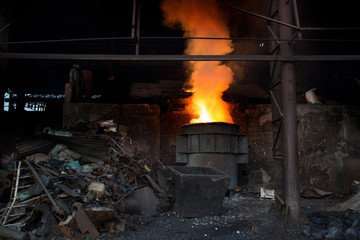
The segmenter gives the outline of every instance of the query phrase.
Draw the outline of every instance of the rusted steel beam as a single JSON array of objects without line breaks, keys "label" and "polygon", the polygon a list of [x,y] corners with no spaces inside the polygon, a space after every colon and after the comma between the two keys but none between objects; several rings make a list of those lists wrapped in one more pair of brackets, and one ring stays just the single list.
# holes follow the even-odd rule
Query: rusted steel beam
[{"label": "rusted steel beam", "polygon": [[292,62],[315,61],[360,61],[360,55],[284,55],[214,55],[123,55],[89,54],[58,54],[36,53],[0,53],[0,59],[16,59],[47,60],[62,60],[95,61],[285,61]]}]

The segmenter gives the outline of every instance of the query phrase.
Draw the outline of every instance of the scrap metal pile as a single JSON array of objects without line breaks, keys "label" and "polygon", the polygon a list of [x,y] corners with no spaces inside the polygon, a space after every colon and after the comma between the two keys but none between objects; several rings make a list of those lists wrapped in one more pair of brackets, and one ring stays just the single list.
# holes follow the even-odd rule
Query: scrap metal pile
[{"label": "scrap metal pile", "polygon": [[[93,133],[72,134],[68,136],[55,136],[43,138],[35,143],[28,140],[17,143],[18,157],[7,163],[8,168],[13,170],[11,189],[8,204],[1,209],[0,227],[12,230],[17,230],[23,233],[29,233],[39,239],[60,236],[70,239],[96,239],[102,235],[118,234],[128,228],[133,228],[136,220],[140,215],[153,215],[169,207],[169,196],[163,183],[165,166],[159,161],[150,161],[144,151],[133,143],[131,138],[120,134],[99,134]],[[51,145],[50,152],[43,151]]]}]

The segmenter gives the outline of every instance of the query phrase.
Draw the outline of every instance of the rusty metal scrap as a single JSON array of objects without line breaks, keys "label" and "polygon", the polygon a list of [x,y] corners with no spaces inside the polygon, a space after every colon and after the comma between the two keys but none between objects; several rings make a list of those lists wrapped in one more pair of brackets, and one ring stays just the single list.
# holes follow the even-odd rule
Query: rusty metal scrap
[{"label": "rusty metal scrap", "polygon": [[9,229],[4,227],[0,227],[0,238],[11,239],[15,240],[19,240],[30,239],[30,235],[29,233],[21,232],[14,230]]},{"label": "rusty metal scrap", "polygon": [[89,238],[96,239],[99,235],[99,233],[96,228],[87,215],[84,211],[82,207],[81,203],[76,202],[72,205],[72,209],[75,213],[75,217],[77,225],[82,233],[89,235],[86,237],[91,237]]},{"label": "rusty metal scrap", "polygon": [[[109,135],[83,134],[77,133],[70,137],[48,136],[53,144],[46,155],[43,148],[32,148],[30,142],[37,146],[30,138],[22,148],[21,160],[17,160],[12,184],[12,193],[7,208],[1,209],[2,216],[0,220],[2,226],[18,226],[25,228],[38,227],[32,231],[39,237],[47,236],[46,226],[57,224],[56,234],[63,235],[70,239],[78,239],[86,236],[94,239],[99,235],[99,231],[107,231],[109,235],[120,231],[125,231],[127,226],[133,225],[136,218],[128,215],[140,214],[139,210],[134,212],[134,206],[141,207],[142,197],[133,199],[135,193],[147,190],[152,193],[153,201],[148,203],[152,210],[156,209],[154,205],[156,198],[166,196],[166,191],[157,183],[158,171],[163,171],[164,167],[158,162],[153,163],[148,161],[145,152],[140,147],[133,143],[131,138],[121,135]],[[50,217],[53,221],[47,222],[43,217],[39,218],[39,210],[36,206],[47,206],[49,211],[41,209],[40,214]],[[81,156],[75,159],[64,155],[63,152],[77,154]],[[19,197],[24,189],[31,193],[26,198]],[[62,156],[58,154],[60,148]],[[89,156],[95,159],[90,161]],[[35,150],[40,150],[39,154]],[[15,219],[14,214],[18,214]],[[25,179],[28,183],[24,184]]]},{"label": "rusty metal scrap", "polygon": [[61,210],[60,208],[52,197],[43,183],[41,179],[34,168],[32,166],[28,161],[29,160],[24,160],[24,162],[28,165],[34,176],[41,186],[48,197],[50,201],[53,206],[54,210],[57,212],[61,212]]}]

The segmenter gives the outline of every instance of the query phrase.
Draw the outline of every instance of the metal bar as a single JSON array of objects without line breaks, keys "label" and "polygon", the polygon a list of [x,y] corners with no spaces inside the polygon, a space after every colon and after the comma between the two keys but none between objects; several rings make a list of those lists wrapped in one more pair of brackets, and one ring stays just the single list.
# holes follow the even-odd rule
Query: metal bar
[{"label": "metal bar", "polygon": [[295,21],[296,26],[299,27],[300,27],[300,22],[298,12],[297,1],[295,0],[293,0],[293,10]]},{"label": "metal bar", "polygon": [[275,138],[273,143],[272,150],[273,152],[274,150],[279,137],[281,128],[283,123],[283,121],[281,121],[279,127],[277,129]]},{"label": "metal bar", "polygon": [[[278,44],[270,51],[270,55],[273,55],[275,52],[276,51],[279,49],[280,45]],[[278,55],[278,52],[275,54]]]},{"label": "metal bar", "polygon": [[[295,22],[296,26],[300,27],[301,26],[300,23],[299,17],[298,13],[297,0],[293,0],[293,9],[295,18]],[[302,34],[299,30],[297,33],[300,40],[302,38]]]},{"label": "metal bar", "polygon": [[0,53],[0,59],[15,59],[60,60],[75,60],[82,61],[80,60],[99,61],[286,61],[290,62],[303,61],[360,61],[360,55],[295,55],[291,56],[287,55],[128,55],[84,54],[58,54],[36,53]]},{"label": "metal bar", "polygon": [[291,38],[288,42],[290,45],[290,43],[295,41],[296,36],[299,36],[300,38],[301,32],[299,31],[295,31],[297,32],[294,32]]},{"label": "metal bar", "polygon": [[5,45],[24,44],[31,44],[50,43],[59,43],[68,42],[87,41],[92,41],[111,40],[133,40],[133,38],[129,37],[105,37],[103,38],[88,38],[70,39],[63,39],[45,40],[41,40],[27,41],[23,41],[5,42],[0,42],[0,45]]},{"label": "metal bar", "polygon": [[[53,43],[73,42],[84,41],[93,41],[116,40],[135,40],[131,37],[105,37],[103,38],[90,38],[68,39],[46,40],[24,41],[0,42],[0,45],[7,45],[26,44],[30,44]],[[260,38],[231,38],[209,37],[171,37],[161,36],[159,37],[139,37],[140,40],[229,40],[236,41],[234,40],[241,41],[271,41],[275,40],[284,41],[289,41],[289,39],[282,39]],[[354,39],[297,39],[297,41],[337,41],[335,42],[344,41],[359,42],[360,40]],[[340,30],[353,30],[355,29],[344,28]],[[326,29],[318,29],[321,30],[329,30],[328,28]]]},{"label": "metal bar", "polygon": [[[10,227],[8,228],[13,227],[24,227],[25,225],[25,223],[15,223],[11,224],[7,224],[3,226],[6,227]],[[24,240],[27,239],[26,237]]]},{"label": "metal bar", "polygon": [[[300,217],[300,195],[299,172],[297,153],[298,153],[297,123],[296,100],[296,87],[294,63],[293,62],[283,61],[280,69],[282,85],[282,101],[284,118],[283,119],[284,141],[285,169],[285,190],[286,212],[292,219],[296,219]],[[279,0],[279,20],[286,22],[292,22],[293,20],[292,1],[284,0]],[[286,44],[282,41],[280,49],[280,55],[294,56],[294,48],[292,44]],[[287,28],[280,26],[279,30],[280,34],[280,38],[291,38],[293,31],[291,28]]]},{"label": "metal bar", "polygon": [[0,33],[7,29],[11,24],[9,22],[8,24],[4,26],[4,27],[0,29]]},{"label": "metal bar", "polygon": [[140,24],[141,8],[141,4],[139,1],[138,6],[137,13],[136,30],[136,47],[135,54],[138,55],[139,55],[139,49],[140,45],[139,47],[140,37]]},{"label": "metal bar", "polygon": [[271,14],[271,7],[273,3],[273,0],[270,0],[269,3],[267,16],[272,18],[274,18],[270,16]]},{"label": "metal bar", "polygon": [[275,83],[273,85],[271,81],[271,83],[270,90],[274,88],[281,83],[281,80],[280,80]]},{"label": "metal bar", "polygon": [[46,187],[39,176],[36,171],[33,167],[28,160],[24,160],[24,161],[29,167],[34,176],[39,183],[42,188],[48,197],[56,212],[60,212],[60,208],[59,207],[48,191]]},{"label": "metal bar", "polygon": [[273,19],[262,15],[258,14],[242,9],[235,7],[231,5],[229,5],[227,6],[231,8],[247,14],[251,15],[267,20],[271,22],[277,23],[281,25],[285,26],[298,30],[300,30],[300,28],[294,25],[290,24],[289,24],[285,22]]},{"label": "metal bar", "polygon": [[33,185],[25,185],[21,186],[18,186],[18,189],[27,188],[31,187]]},{"label": "metal bar", "polygon": [[282,112],[279,104],[277,100],[271,90],[270,89],[270,94],[273,100],[280,115],[282,118],[284,116],[283,112]]},{"label": "metal bar", "polygon": [[303,31],[359,31],[360,29],[360,27],[302,27],[298,30]]},{"label": "metal bar", "polygon": [[18,189],[20,172],[21,166],[21,162],[20,160],[17,164],[17,169],[15,166],[15,175],[13,179],[14,181],[15,179],[15,187],[14,185],[11,191],[12,200],[8,205],[7,212],[4,213],[1,225],[4,226],[6,223],[9,215],[16,201]]},{"label": "metal bar", "polygon": [[274,32],[268,24],[267,27],[273,37],[277,43],[278,44],[280,44],[280,40],[279,42],[278,38]]},{"label": "metal bar", "polygon": [[[276,69],[277,61],[273,61],[275,62],[272,62],[272,66],[270,63],[270,90],[274,89],[273,88],[274,75]],[[280,82],[282,81],[277,81]]]},{"label": "metal bar", "polygon": [[133,11],[132,18],[131,33],[131,38],[135,38],[135,34],[136,18],[136,0],[133,0]]},{"label": "metal bar", "polygon": [[9,217],[13,217],[22,216],[26,214],[26,212],[21,212],[23,213],[17,213],[9,215]]}]

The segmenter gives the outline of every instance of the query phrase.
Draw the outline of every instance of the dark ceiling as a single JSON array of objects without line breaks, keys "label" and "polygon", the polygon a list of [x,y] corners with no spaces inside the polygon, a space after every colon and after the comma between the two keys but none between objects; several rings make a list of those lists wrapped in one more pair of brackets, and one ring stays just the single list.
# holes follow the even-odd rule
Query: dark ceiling
[{"label": "dark ceiling", "polygon": [[[135,54],[135,40],[130,40],[133,8],[133,0],[114,1],[88,0],[71,1],[67,0],[43,0],[35,1],[1,0],[0,9],[6,19],[2,24],[10,23],[8,30],[8,40],[11,44],[1,44],[0,47],[12,53],[48,53],[91,54]],[[108,93],[114,94],[119,93],[125,95],[133,82],[154,82],[162,80],[184,81],[186,77],[184,65],[182,61],[77,61],[83,69],[88,69],[93,72],[94,90],[101,94]],[[359,104],[360,74],[359,62],[353,61],[325,62],[296,62],[296,72],[299,94],[313,87],[317,87],[317,93],[325,101],[329,100],[349,104]],[[2,88],[22,89],[26,92],[62,92],[68,79],[69,68],[76,62],[72,60],[8,60],[6,74],[3,75]],[[267,16],[268,1],[258,0],[219,0],[220,4],[230,17],[229,25],[232,38],[258,38],[258,40],[234,40],[235,51],[231,54],[246,54],[251,55],[268,54],[268,41],[264,40],[269,36],[265,20],[248,15],[227,7],[228,4]],[[170,29],[162,25],[162,15],[159,5],[159,0],[154,1],[141,1],[140,34],[139,51],[140,55],[154,55],[183,54],[185,40],[173,39],[144,39],[144,37],[182,37],[182,31]],[[298,2],[300,22],[302,27],[360,27],[360,21],[357,15],[357,8],[352,1],[331,1],[319,0],[315,1],[303,0]],[[355,31],[302,31],[303,41],[296,41],[296,55],[329,55],[360,54],[360,30]],[[225,63],[232,67],[235,74],[232,95],[236,94],[238,88],[243,84],[256,84],[266,91],[269,87],[269,62],[242,61]],[[107,80],[111,76],[115,77],[113,81]]]}]

